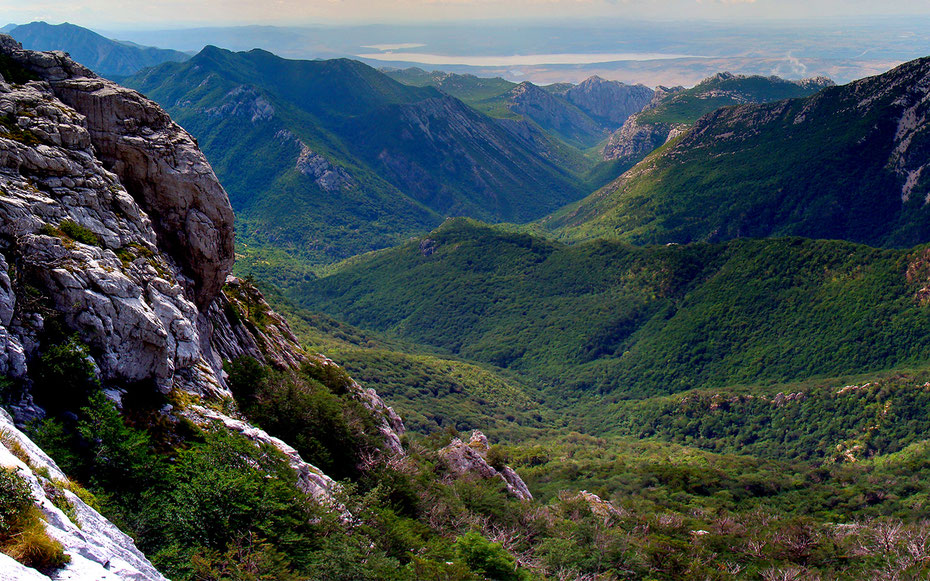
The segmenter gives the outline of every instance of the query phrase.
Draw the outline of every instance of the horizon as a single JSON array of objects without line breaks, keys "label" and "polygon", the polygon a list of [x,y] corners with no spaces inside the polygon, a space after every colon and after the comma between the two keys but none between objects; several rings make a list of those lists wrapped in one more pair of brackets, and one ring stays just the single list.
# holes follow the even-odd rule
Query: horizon
[{"label": "horizon", "polygon": [[107,38],[195,54],[208,44],[238,52],[259,48],[289,59],[353,58],[377,68],[417,68],[485,77],[501,77],[514,82],[527,80],[542,85],[557,82],[579,82],[593,75],[630,84],[692,86],[717,72],[781,77],[794,80],[825,75],[840,84],[889,70],[901,63],[930,54],[930,13],[907,17],[891,14],[868,17],[851,13],[837,18],[757,18],[746,20],[663,18],[654,17],[593,19],[582,14],[556,21],[541,17],[516,21],[508,18],[454,19],[424,23],[406,22],[353,23],[341,22],[279,25],[259,22],[202,25],[138,20],[137,26],[108,28],[90,25],[84,20],[32,20],[55,26],[65,23],[89,29]]}]

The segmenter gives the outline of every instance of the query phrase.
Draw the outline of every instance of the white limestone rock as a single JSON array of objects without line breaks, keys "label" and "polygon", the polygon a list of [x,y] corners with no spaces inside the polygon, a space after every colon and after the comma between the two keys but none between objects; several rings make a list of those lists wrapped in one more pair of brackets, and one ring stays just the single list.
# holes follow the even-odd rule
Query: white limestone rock
[{"label": "white limestone rock", "polygon": [[[62,544],[71,561],[61,570],[49,577],[4,556],[0,560],[0,579],[73,580],[97,579],[102,580],[165,581],[165,579],[136,547],[132,539],[70,491],[64,490],[63,494],[74,507],[79,523],[72,522],[47,496],[45,488],[51,481],[65,481],[66,476],[51,459],[14,425],[9,414],[0,409],[0,429],[4,442],[0,444],[0,466],[15,469],[27,482],[32,490],[33,498],[45,517],[47,534]],[[19,448],[18,453],[27,455],[28,463],[13,454],[10,448],[12,441]],[[38,473],[48,474],[48,478]]]}]

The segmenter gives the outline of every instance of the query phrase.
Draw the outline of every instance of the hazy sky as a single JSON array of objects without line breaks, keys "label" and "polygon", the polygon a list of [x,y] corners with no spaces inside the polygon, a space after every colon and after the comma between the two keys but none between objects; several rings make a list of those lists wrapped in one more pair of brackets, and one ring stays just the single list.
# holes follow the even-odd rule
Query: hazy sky
[{"label": "hazy sky", "polygon": [[800,20],[836,16],[930,14],[930,0],[892,0],[884,2],[873,0],[0,0],[0,13],[7,22],[24,23],[39,19],[54,23],[69,21],[85,26],[98,27],[118,26],[161,27],[213,24],[283,24],[296,25],[315,24],[413,22],[471,19],[541,20],[575,18],[683,19],[688,18],[754,20],[783,19]]}]

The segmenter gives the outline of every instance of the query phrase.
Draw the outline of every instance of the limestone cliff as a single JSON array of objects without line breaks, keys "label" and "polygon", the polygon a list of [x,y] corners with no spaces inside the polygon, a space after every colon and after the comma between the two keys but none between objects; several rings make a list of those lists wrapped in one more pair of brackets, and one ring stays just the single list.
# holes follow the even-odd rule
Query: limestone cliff
[{"label": "limestone cliff", "polygon": [[607,126],[616,127],[623,124],[628,117],[640,111],[650,103],[654,95],[654,91],[643,85],[629,85],[616,81],[608,81],[595,75],[572,87],[565,92],[566,98],[572,103],[595,118],[603,121]]}]

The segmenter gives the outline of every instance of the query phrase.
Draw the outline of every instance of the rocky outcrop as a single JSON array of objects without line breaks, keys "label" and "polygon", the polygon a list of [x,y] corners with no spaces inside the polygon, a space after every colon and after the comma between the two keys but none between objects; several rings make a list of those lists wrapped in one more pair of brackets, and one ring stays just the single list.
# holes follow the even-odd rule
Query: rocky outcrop
[{"label": "rocky outcrop", "polygon": [[619,130],[611,135],[603,151],[604,160],[628,160],[633,164],[640,160],[675,136],[680,135],[682,131],[686,131],[689,126],[682,124],[650,123],[640,124],[635,115],[628,119]]},{"label": "rocky outcrop", "polygon": [[295,167],[302,174],[311,178],[323,190],[329,192],[337,192],[347,188],[355,187],[355,182],[348,172],[322,155],[314,151],[290,131],[286,130],[280,130],[274,135],[279,140],[292,143],[297,146],[298,152]]},{"label": "rocky outcrop", "polygon": [[226,281],[223,291],[218,299],[207,312],[212,328],[211,339],[214,352],[221,362],[247,356],[280,369],[299,368],[308,358],[286,320],[272,309],[256,286],[249,281],[230,276]]},{"label": "rocky outcrop", "polygon": [[576,85],[566,91],[565,96],[572,103],[590,115],[602,121],[610,127],[615,128],[623,124],[628,117],[640,111],[649,104],[653,97],[655,91],[643,85],[627,85],[618,81],[608,81],[595,75]]},{"label": "rocky outcrop", "polygon": [[490,448],[487,438],[482,432],[475,430],[467,444],[457,437],[447,446],[439,451],[440,455],[456,478],[500,479],[506,486],[509,493],[521,500],[531,500],[533,497],[525,483],[513,469],[506,465],[498,469],[488,464],[488,455]]},{"label": "rocky outcrop", "polygon": [[12,38],[0,35],[0,50],[14,62],[47,83],[52,97],[83,117],[82,125],[100,163],[119,177],[120,182],[149,217],[158,235],[159,246],[171,256],[194,283],[188,290],[199,307],[206,307],[218,293],[233,262],[233,216],[228,197],[192,137],[171,120],[161,108],[138,93],[101,78],[61,53],[42,53],[22,50]]},{"label": "rocky outcrop", "polygon": [[227,117],[234,116],[247,118],[251,123],[255,123],[272,119],[276,113],[273,106],[255,87],[240,85],[227,93],[218,105],[204,109],[203,114],[212,117]]},{"label": "rocky outcrop", "polygon": [[[206,342],[199,305],[211,302],[219,289],[216,278],[227,273],[232,257],[232,216],[227,198],[193,141],[156,106],[137,94],[97,78],[62,54],[22,51],[10,38],[0,36],[0,50],[22,68],[19,75],[49,79],[21,84],[0,81],[0,252],[6,276],[0,283],[0,373],[19,379],[25,376],[26,364],[40,346],[38,339],[48,319],[59,319],[91,346],[104,380],[126,383],[152,381],[162,392],[175,388],[198,393],[223,391],[204,349]],[[149,171],[146,184],[131,195],[122,180]],[[112,114],[111,107],[123,115],[109,134],[100,120]],[[99,112],[86,116],[58,98],[67,93],[71,101]],[[108,149],[112,153],[126,153],[127,159],[113,160],[100,153]],[[156,223],[170,229],[170,237],[156,234]],[[166,247],[187,251],[164,252],[166,237],[176,241]],[[107,170],[125,168],[124,177]],[[155,129],[150,120],[160,119],[160,131]],[[79,97],[79,86],[91,96]]]},{"label": "rocky outcrop", "polygon": [[618,508],[612,503],[603,499],[599,496],[586,490],[582,490],[573,496],[567,491],[560,493],[560,499],[565,502],[582,502],[587,505],[593,515],[605,520],[613,520],[623,518],[626,514],[623,509]]},{"label": "rocky outcrop", "polygon": [[[13,424],[12,418],[0,408],[0,466],[13,469],[28,483],[35,503],[41,511],[46,521],[46,533],[61,544],[71,561],[53,576],[57,579],[92,579],[104,581],[130,580],[135,581],[164,581],[165,579],[135,546],[134,541],[63,485],[68,479],[54,462]],[[0,579],[46,580],[50,578],[3,555],[0,558]],[[63,501],[73,508],[70,518],[52,501],[51,493],[63,496]]]}]

